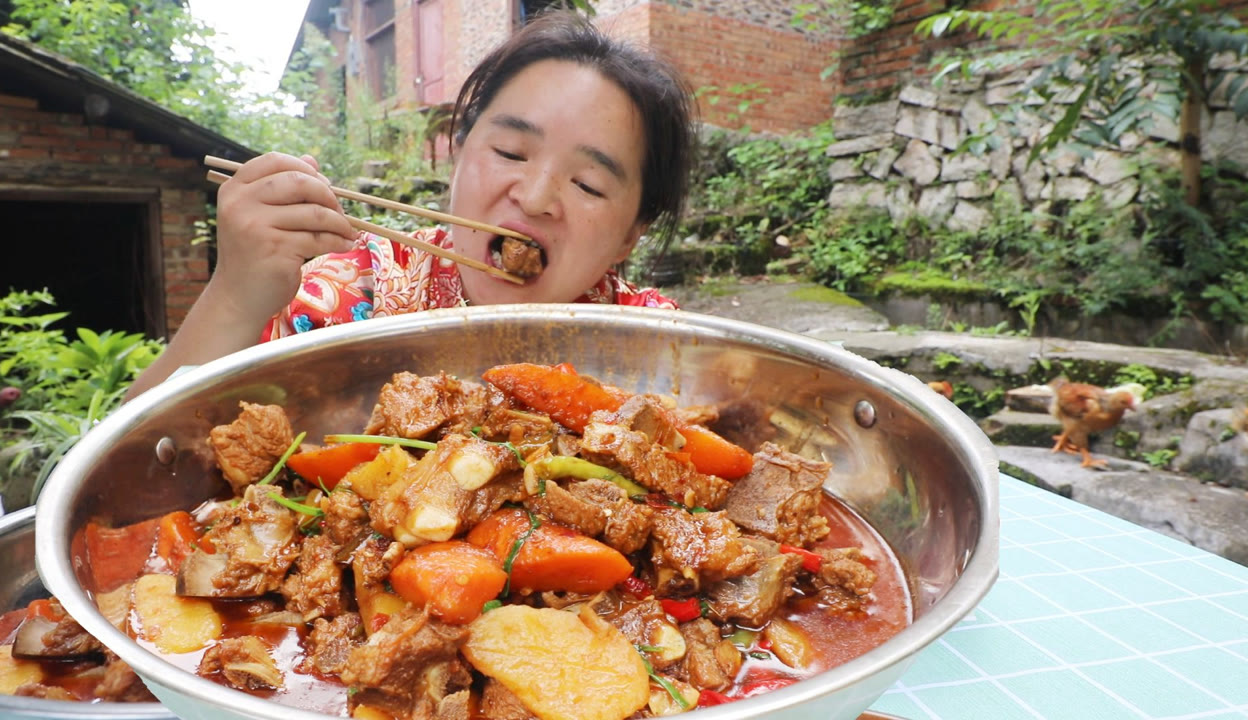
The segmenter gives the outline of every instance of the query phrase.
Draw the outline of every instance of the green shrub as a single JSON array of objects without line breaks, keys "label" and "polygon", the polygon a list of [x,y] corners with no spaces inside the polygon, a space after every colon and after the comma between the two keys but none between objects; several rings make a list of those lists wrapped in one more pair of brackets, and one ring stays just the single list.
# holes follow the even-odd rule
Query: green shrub
[{"label": "green shrub", "polygon": [[160,342],[145,339],[142,335],[77,328],[71,341],[56,325],[69,315],[65,312],[39,312],[54,306],[54,298],[46,291],[15,291],[0,299],[0,386],[13,386],[22,391],[21,398],[0,413],[0,492],[9,502],[8,510],[17,502],[32,502],[44,480],[61,457],[92,426],[120,404],[124,393],[137,374],[151,363],[164,348]]}]

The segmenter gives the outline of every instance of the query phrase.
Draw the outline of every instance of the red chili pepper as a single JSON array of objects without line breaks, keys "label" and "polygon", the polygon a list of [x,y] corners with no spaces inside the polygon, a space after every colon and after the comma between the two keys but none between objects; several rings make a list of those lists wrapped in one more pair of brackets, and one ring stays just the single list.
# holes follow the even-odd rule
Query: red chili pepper
[{"label": "red chili pepper", "polygon": [[634,598],[640,600],[644,599],[653,595],[653,591],[649,584],[644,580],[635,576],[629,576],[622,583],[625,592]]},{"label": "red chili pepper", "polygon": [[390,614],[378,612],[374,615],[370,624],[372,632],[376,632],[386,625],[390,618]]},{"label": "red chili pepper", "polygon": [[751,677],[756,679],[747,678],[746,682],[736,694],[736,699],[743,699],[756,695],[777,690],[797,682],[800,678],[773,673],[760,673]]},{"label": "red chili pepper", "polygon": [[684,600],[677,600],[666,598],[661,600],[661,604],[665,612],[679,622],[686,622],[697,618],[701,616],[701,606],[696,598],[691,598]]},{"label": "red chili pepper", "polygon": [[708,707],[728,703],[736,700],[724,694],[713,690],[702,690],[698,698],[697,707]]},{"label": "red chili pepper", "polygon": [[764,637],[758,641],[757,646],[760,650],[770,651],[772,647],[772,643],[770,639]]},{"label": "red chili pepper", "polygon": [[822,556],[805,549],[789,545],[781,544],[779,549],[783,553],[787,553],[799,555],[802,559],[802,564],[803,568],[812,573],[818,573],[821,567],[823,560]]}]

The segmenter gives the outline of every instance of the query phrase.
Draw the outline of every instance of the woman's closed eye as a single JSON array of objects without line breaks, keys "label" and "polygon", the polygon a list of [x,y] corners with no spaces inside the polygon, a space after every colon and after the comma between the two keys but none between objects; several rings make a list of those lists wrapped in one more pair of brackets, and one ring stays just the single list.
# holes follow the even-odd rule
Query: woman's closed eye
[{"label": "woman's closed eye", "polygon": [[581,181],[576,181],[572,181],[583,191],[592,196],[599,198],[605,197],[605,194],[597,189]]},{"label": "woman's closed eye", "polygon": [[496,146],[493,150],[501,158],[512,161],[524,161],[526,158],[521,154],[510,151]]}]

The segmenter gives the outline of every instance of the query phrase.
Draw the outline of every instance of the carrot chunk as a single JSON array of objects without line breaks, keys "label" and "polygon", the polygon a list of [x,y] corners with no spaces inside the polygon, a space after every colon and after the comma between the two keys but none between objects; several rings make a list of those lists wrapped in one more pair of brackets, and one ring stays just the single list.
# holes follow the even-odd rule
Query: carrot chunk
[{"label": "carrot chunk", "polygon": [[383,446],[377,443],[345,443],[294,454],[287,459],[287,467],[312,483],[319,481],[327,488],[332,490],[347,473],[359,465],[376,458]]},{"label": "carrot chunk", "polygon": [[199,533],[192,517],[185,511],[174,511],[161,517],[157,534],[156,554],[164,560],[171,572],[177,572],[183,560],[195,550],[199,537]]},{"label": "carrot chunk", "polygon": [[452,540],[422,546],[409,551],[390,573],[390,583],[398,595],[415,604],[427,606],[432,614],[451,624],[466,624],[480,615],[484,604],[498,596],[508,578],[500,562],[489,552],[464,541]]},{"label": "carrot chunk", "polygon": [[570,364],[547,366],[525,363],[497,366],[486,371],[483,378],[507,394],[518,399],[537,411],[545,413],[557,422],[578,433],[583,433],[592,413],[599,410],[615,411],[624,403],[621,399],[595,382],[580,376]]},{"label": "carrot chunk", "polygon": [[510,586],[513,590],[592,592],[606,591],[632,575],[633,569],[626,557],[613,548],[566,527],[545,523],[534,529],[526,511],[518,509],[506,509],[495,512],[473,528],[466,537],[469,543],[488,550],[501,562],[505,563],[510,557]]},{"label": "carrot chunk", "polygon": [[[618,388],[606,387],[579,375],[569,363],[551,366],[522,363],[497,366],[486,371],[483,378],[504,392],[578,433],[583,433],[592,413],[599,410],[617,411],[630,396]],[[683,451],[698,471],[731,480],[742,477],[752,470],[753,455],[703,426],[683,425],[678,428],[685,441]]]}]

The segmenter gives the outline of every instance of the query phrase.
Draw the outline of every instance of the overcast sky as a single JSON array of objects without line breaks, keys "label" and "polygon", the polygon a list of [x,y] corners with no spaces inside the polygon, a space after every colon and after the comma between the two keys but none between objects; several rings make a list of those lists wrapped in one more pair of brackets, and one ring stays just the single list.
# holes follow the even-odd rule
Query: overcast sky
[{"label": "overcast sky", "polygon": [[[222,45],[214,48],[224,59],[245,63],[255,69],[255,77],[244,78],[249,87],[259,95],[275,92],[309,0],[190,0],[191,14],[197,19],[213,27],[218,34],[213,40]],[[234,50],[231,54],[226,46]]]}]

